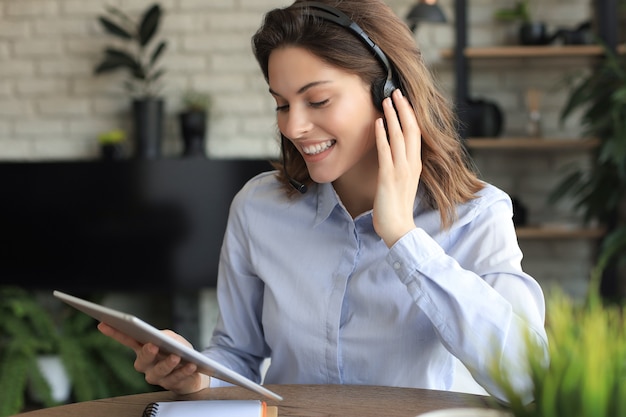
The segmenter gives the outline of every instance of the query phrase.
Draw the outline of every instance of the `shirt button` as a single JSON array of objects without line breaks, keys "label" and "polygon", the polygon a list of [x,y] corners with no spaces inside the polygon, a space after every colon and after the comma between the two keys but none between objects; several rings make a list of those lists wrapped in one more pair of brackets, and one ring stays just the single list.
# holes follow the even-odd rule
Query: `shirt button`
[{"label": "shirt button", "polygon": [[397,261],[393,263],[393,267],[395,270],[399,270],[401,267],[401,263]]}]

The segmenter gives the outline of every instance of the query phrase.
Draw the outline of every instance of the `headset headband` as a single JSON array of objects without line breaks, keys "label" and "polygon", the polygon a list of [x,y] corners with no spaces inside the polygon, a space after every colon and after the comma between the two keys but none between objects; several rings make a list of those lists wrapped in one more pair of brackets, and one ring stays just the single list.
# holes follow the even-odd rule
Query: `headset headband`
[{"label": "headset headband", "polygon": [[359,25],[353,21],[345,14],[341,11],[333,7],[320,2],[312,1],[305,1],[303,2],[294,4],[293,7],[302,8],[307,8],[307,14],[314,16],[330,21],[350,30],[354,33],[372,49],[376,57],[387,70],[387,78],[384,89],[384,95],[389,96],[394,89],[397,88],[393,80],[393,70],[387,57],[377,44],[376,45]]}]

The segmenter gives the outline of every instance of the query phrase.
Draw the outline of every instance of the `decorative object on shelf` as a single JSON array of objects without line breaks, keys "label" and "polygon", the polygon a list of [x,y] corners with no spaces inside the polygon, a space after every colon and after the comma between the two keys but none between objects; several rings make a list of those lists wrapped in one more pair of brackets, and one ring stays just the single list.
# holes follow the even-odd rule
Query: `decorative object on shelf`
[{"label": "decorative object on shelf", "polygon": [[446,23],[447,21],[444,13],[435,0],[418,0],[416,4],[411,8],[405,19],[411,31],[415,32],[417,30],[418,24],[423,22],[436,23]]},{"label": "decorative object on shelf", "polygon": [[[574,208],[582,212],[585,222],[597,221],[607,226],[607,234],[600,249],[598,264],[604,268],[608,266],[618,266],[626,261],[626,221],[619,216],[626,203],[626,55],[618,55],[605,46],[605,58],[593,70],[574,82],[568,100],[561,114],[561,122],[574,114],[583,114],[580,118],[584,136],[598,138],[600,144],[593,152],[593,164],[572,165],[571,170],[552,191],[549,201],[553,203],[568,195],[574,198]],[[610,293],[605,295],[615,296],[619,289],[619,282],[603,282],[603,291]]]},{"label": "decorative object on shelf", "polygon": [[179,115],[179,123],[184,147],[183,152],[183,156],[188,157],[206,157],[205,142],[209,110],[211,103],[211,99],[210,94],[194,90],[186,90],[182,96],[183,108]]},{"label": "decorative object on shelf", "polygon": [[[530,340],[536,340],[528,335],[526,355],[521,366],[530,373],[531,393],[523,392],[515,382],[516,376],[494,363],[492,374],[507,400],[509,411],[516,417],[565,417],[578,416],[611,417],[626,415],[626,325],[626,310],[615,304],[603,304],[598,291],[599,269],[594,269],[587,299],[582,303],[556,290],[546,294],[546,329],[548,337],[550,358],[549,362],[544,358],[543,349]],[[528,404],[529,393],[535,401]]]},{"label": "decorative object on shelf", "polygon": [[104,59],[97,66],[94,71],[97,75],[121,69],[129,71],[130,78],[123,85],[132,98],[133,123],[135,131],[135,155],[139,158],[158,158],[161,154],[162,131],[164,108],[164,100],[160,95],[161,87],[160,80],[165,72],[163,68],[158,68],[157,64],[167,44],[165,40],[156,41],[155,36],[158,30],[162,14],[162,10],[159,4],[153,4],[145,11],[140,19],[136,21],[115,7],[107,7],[108,16],[100,16],[99,21],[105,31],[124,44],[124,48],[112,47],[106,47]]},{"label": "decorative object on shelf", "polygon": [[540,107],[543,94],[542,91],[535,88],[531,88],[526,91],[525,99],[527,110],[527,117],[526,132],[528,136],[538,138],[542,136],[541,123],[541,116]]},{"label": "decorative object on shelf", "polygon": [[504,116],[502,111],[495,101],[484,99],[475,99],[469,98],[467,101],[468,107],[467,118],[464,122],[467,128],[467,133],[469,137],[497,137],[501,134],[504,124]]},{"label": "decorative object on shelf", "polygon": [[581,23],[576,27],[572,29],[570,28],[559,28],[551,38],[560,39],[564,45],[585,45],[592,44],[594,36],[591,29],[591,21],[586,21]]},{"label": "decorative object on shelf", "polygon": [[53,389],[46,380],[38,363],[40,356],[59,355],[71,384],[72,400],[83,401],[112,396],[144,392],[154,389],[131,366],[134,356],[132,351],[100,333],[96,327],[97,321],[58,302],[51,302],[41,294],[33,294],[18,287],[0,286],[0,372],[0,416],[14,415],[21,411],[29,394],[46,408],[57,404],[62,398],[55,398]]},{"label": "decorative object on shelf", "polygon": [[108,161],[115,160],[119,160],[124,158],[124,144],[126,140],[126,136],[125,132],[119,129],[116,129],[101,133],[98,137],[98,142],[100,146],[101,154],[101,158]]},{"label": "decorative object on shelf", "polygon": [[161,157],[161,146],[163,134],[164,104],[164,99],[146,98],[133,100],[133,123],[135,130],[136,149],[135,154],[138,159],[153,159]]},{"label": "decorative object on shelf", "polygon": [[505,22],[520,22],[519,33],[519,43],[522,45],[545,45],[551,42],[551,38],[547,32],[547,28],[545,22],[534,21],[531,16],[529,4],[529,0],[518,0],[513,8],[505,8],[497,10],[494,15],[495,19]]}]

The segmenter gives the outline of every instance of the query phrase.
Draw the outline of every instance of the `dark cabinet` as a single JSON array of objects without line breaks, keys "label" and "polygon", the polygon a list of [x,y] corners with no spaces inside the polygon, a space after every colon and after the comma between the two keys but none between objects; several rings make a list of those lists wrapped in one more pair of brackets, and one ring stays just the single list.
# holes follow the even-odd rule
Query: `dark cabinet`
[{"label": "dark cabinet", "polygon": [[215,160],[185,158],[138,161],[83,162],[0,163],[0,192],[2,196],[0,207],[0,284],[15,284],[34,289],[60,289],[73,292],[101,290],[182,291],[214,286],[216,282],[218,258],[231,200],[246,181],[258,173],[272,169],[268,161],[260,160]]}]

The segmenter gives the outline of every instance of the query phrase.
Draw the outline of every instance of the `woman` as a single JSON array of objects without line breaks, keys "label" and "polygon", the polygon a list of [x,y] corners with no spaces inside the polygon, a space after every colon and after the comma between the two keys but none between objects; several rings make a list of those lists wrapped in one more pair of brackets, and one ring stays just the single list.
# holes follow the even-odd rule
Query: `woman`
[{"label": "woman", "polygon": [[[538,283],[520,269],[521,255],[513,227],[511,201],[505,193],[478,180],[468,167],[449,105],[437,90],[406,25],[380,0],[328,0],[321,2],[296,2],[288,8],[271,10],[253,39],[253,49],[276,103],[277,124],[283,148],[277,171],[260,175],[249,182],[234,199],[222,250],[218,286],[220,319],[205,354],[254,381],[261,381],[260,363],[271,357],[265,383],[367,384],[449,389],[454,379],[454,357],[461,360],[481,385],[494,395],[501,396],[489,375],[494,364],[508,369],[520,360],[526,334],[546,345],[543,295]],[[102,324],[101,331],[134,348],[137,354],[136,369],[145,373],[148,381],[182,394],[221,383],[198,373],[193,364],[181,364],[178,356],[160,357],[155,345],[142,346]],[[528,383],[520,372],[520,387]]]}]

